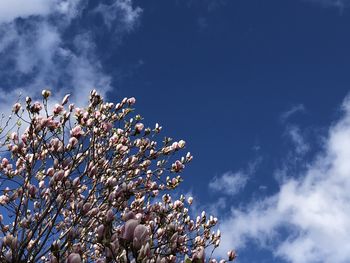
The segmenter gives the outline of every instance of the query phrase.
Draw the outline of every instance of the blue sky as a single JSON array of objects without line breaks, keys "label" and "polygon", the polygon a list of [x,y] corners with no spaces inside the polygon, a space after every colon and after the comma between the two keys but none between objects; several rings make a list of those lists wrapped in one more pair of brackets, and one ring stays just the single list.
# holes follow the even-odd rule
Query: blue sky
[{"label": "blue sky", "polygon": [[348,190],[350,186],[350,101],[347,97],[350,83],[350,17],[349,0],[178,0],[168,1],[96,0],[92,1],[72,0],[1,0],[0,5],[0,65],[1,111],[6,112],[19,94],[39,95],[42,88],[49,87],[60,97],[69,91],[78,104],[83,104],[89,90],[95,87],[111,101],[117,101],[126,96],[137,97],[137,109],[149,124],[159,122],[168,136],[187,140],[187,148],[195,157],[193,163],[187,167],[182,192],[194,194],[198,211],[205,209],[218,214],[223,232],[223,248],[218,254],[233,246],[239,254],[238,262],[326,262],[335,263],[350,262],[350,195]]}]

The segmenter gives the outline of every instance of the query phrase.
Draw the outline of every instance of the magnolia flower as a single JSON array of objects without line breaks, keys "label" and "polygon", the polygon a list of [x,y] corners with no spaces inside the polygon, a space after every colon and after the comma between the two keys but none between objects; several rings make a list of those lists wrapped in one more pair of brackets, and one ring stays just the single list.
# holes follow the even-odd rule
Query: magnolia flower
[{"label": "magnolia flower", "polygon": [[75,137],[71,137],[69,140],[69,145],[71,145],[73,147],[77,145],[78,141],[79,140]]},{"label": "magnolia flower", "polygon": [[75,253],[71,253],[68,257],[67,263],[80,263],[82,262],[81,257],[79,254]]},{"label": "magnolia flower", "polygon": [[150,257],[151,253],[151,250],[149,242],[146,243],[146,244],[141,247],[139,254],[141,258],[146,257]]},{"label": "magnolia flower", "polygon": [[106,222],[112,222],[114,218],[114,213],[112,209],[111,209],[107,211],[106,216]]},{"label": "magnolia flower", "polygon": [[51,94],[52,93],[48,90],[44,90],[42,91],[42,95],[46,100]]},{"label": "magnolia flower", "polygon": [[172,166],[172,167],[175,172],[179,172],[185,167],[181,162],[177,160]]},{"label": "magnolia flower", "polygon": [[10,163],[9,162],[7,158],[3,158],[2,161],[2,163],[0,163],[4,166],[6,166]]},{"label": "magnolia flower", "polygon": [[61,181],[63,178],[65,173],[64,170],[60,170],[57,172],[56,173],[54,176],[54,179],[57,181]]},{"label": "magnolia flower", "polygon": [[56,257],[52,255],[51,255],[49,259],[49,263],[58,263],[58,261]]},{"label": "magnolia flower", "polygon": [[102,236],[103,238],[105,228],[104,225],[100,225],[97,229],[97,234],[98,238],[102,239]]},{"label": "magnolia flower", "polygon": [[137,250],[139,250],[143,244],[144,245],[149,239],[149,230],[147,226],[141,224],[136,226],[134,232],[133,237],[134,235],[133,242],[133,247]]},{"label": "magnolia flower", "polygon": [[51,167],[51,169],[50,167],[47,171],[47,175],[51,177],[54,175],[55,170]]},{"label": "magnolia flower", "polygon": [[39,113],[41,111],[42,107],[42,106],[39,102],[35,102],[32,107],[32,112],[35,113]]},{"label": "magnolia flower", "polygon": [[136,103],[136,99],[133,97],[132,97],[128,99],[127,102],[128,104],[132,105]]},{"label": "magnolia flower", "polygon": [[227,252],[227,253],[229,260],[230,261],[234,260],[237,256],[235,252],[236,251],[231,250]]},{"label": "magnolia flower", "polygon": [[135,213],[133,211],[129,211],[123,215],[123,220],[126,221],[130,220],[131,219],[135,219]]},{"label": "magnolia flower", "polygon": [[[66,95],[61,104],[56,104],[52,109],[52,115],[47,116],[46,111],[38,115],[43,106],[38,101],[33,104],[29,96],[21,120],[24,129],[15,129],[6,131],[9,135],[4,144],[8,147],[6,155],[11,157],[0,159],[0,205],[5,206],[7,212],[0,215],[1,229],[3,236],[0,240],[3,260],[7,261],[65,263],[100,262],[136,262],[175,263],[182,260],[200,263],[205,261],[204,248],[214,248],[220,243],[220,233],[213,232],[212,228],[217,222],[216,218],[202,214],[195,221],[190,214],[188,206],[192,204],[194,198],[181,196],[174,201],[169,192],[182,182],[180,175],[170,174],[180,172],[193,157],[190,153],[178,159],[172,156],[185,147],[185,140],[172,142],[166,137],[163,144],[158,135],[162,127],[157,124],[153,130],[140,123],[140,115],[135,115],[129,107],[136,102],[135,98],[126,98],[117,104],[105,102],[97,92],[93,90],[87,107],[77,108],[72,104],[65,108],[69,95]],[[21,104],[15,104],[13,110],[17,114],[21,109]],[[46,100],[51,95],[48,91],[43,91],[42,95]],[[19,230],[25,236],[18,241],[16,237]],[[237,255],[230,251],[227,258],[234,259]],[[160,193],[163,198],[155,198]]]},{"label": "magnolia flower", "polygon": [[9,197],[6,195],[1,195],[0,198],[0,205],[6,205],[9,201]]},{"label": "magnolia flower", "polygon": [[66,94],[61,103],[63,105],[64,105],[68,102],[70,95],[71,94],[67,94],[67,96]]},{"label": "magnolia flower", "polygon": [[64,109],[64,107],[63,106],[59,104],[55,104],[53,111],[54,114],[57,115],[61,113]]},{"label": "magnolia flower", "polygon": [[181,149],[185,147],[186,142],[184,140],[180,140],[178,143],[179,148]]},{"label": "magnolia flower", "polygon": [[189,205],[192,205],[193,201],[193,197],[188,197],[188,200],[187,201]]},{"label": "magnolia flower", "polygon": [[15,103],[13,106],[13,111],[16,115],[18,113],[21,108],[21,104],[19,103]]},{"label": "magnolia flower", "polygon": [[136,132],[140,133],[143,129],[144,128],[144,124],[140,123],[137,123],[135,126],[135,128]]},{"label": "magnolia flower", "polygon": [[202,263],[206,262],[205,261],[205,251],[203,247],[200,247],[193,253],[192,260],[197,260]]},{"label": "magnolia flower", "polygon": [[113,127],[111,123],[109,122],[103,122],[102,125],[102,129],[106,132],[107,132]]},{"label": "magnolia flower", "polygon": [[83,135],[84,135],[84,131],[82,130],[81,126],[78,125],[74,127],[70,132],[70,133],[72,137],[76,137],[78,138]]},{"label": "magnolia flower", "polygon": [[89,211],[92,205],[90,204],[92,203],[87,202],[89,203],[86,203],[84,204],[82,209],[82,213],[85,214]]},{"label": "magnolia flower", "polygon": [[128,241],[132,241],[134,236],[134,232],[135,228],[139,225],[139,220],[135,219],[129,219],[125,224],[122,229],[122,233],[121,237],[126,240]]}]

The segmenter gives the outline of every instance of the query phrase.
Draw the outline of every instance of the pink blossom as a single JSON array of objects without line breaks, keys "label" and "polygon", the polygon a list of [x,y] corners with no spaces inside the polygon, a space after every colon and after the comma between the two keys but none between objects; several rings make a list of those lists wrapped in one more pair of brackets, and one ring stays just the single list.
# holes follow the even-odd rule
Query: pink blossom
[{"label": "pink blossom", "polygon": [[69,140],[69,144],[73,147],[77,145],[78,141],[79,140],[75,137],[71,137]]},{"label": "pink blossom", "polygon": [[54,175],[54,169],[53,168],[49,168],[47,171],[47,175],[51,177]]},{"label": "pink blossom", "polygon": [[0,205],[6,205],[9,201],[9,197],[6,195],[1,195],[0,198]]},{"label": "pink blossom", "polygon": [[113,127],[111,123],[109,122],[103,122],[102,125],[102,129],[106,132],[107,132]]},{"label": "pink blossom", "polygon": [[79,254],[75,253],[71,253],[68,257],[68,259],[67,263],[79,263],[83,262],[81,260],[81,256]]},{"label": "pink blossom", "polygon": [[41,111],[42,107],[42,106],[39,102],[35,102],[32,107],[32,112],[37,113],[39,113]]},{"label": "pink blossom", "polygon": [[181,162],[177,160],[172,166],[173,170],[176,172],[180,172],[184,167],[184,166]]},{"label": "pink blossom", "polygon": [[59,104],[55,104],[53,111],[54,114],[57,115],[61,113],[63,111],[64,107],[63,106]]},{"label": "pink blossom", "polygon": [[83,135],[84,135],[84,131],[82,130],[81,126],[77,125],[79,126],[76,126],[72,129],[70,133],[72,137],[76,137],[78,138]]},{"label": "pink blossom", "polygon": [[112,222],[114,218],[114,213],[112,209],[111,209],[107,211],[106,216],[106,222]]},{"label": "pink blossom", "polygon": [[85,203],[83,206],[82,210],[83,214],[85,214],[90,210],[92,205],[90,204],[92,203],[87,202],[89,203]]},{"label": "pink blossom", "polygon": [[205,251],[203,247],[199,247],[194,253],[192,257],[192,260],[199,260],[199,262],[204,263],[205,261]]},{"label": "pink blossom", "polygon": [[86,125],[90,127],[93,125],[94,120],[91,118],[90,118],[86,121]]},{"label": "pink blossom", "polygon": [[3,158],[2,161],[2,163],[0,163],[4,166],[6,166],[10,163],[9,162],[7,158]]},{"label": "pink blossom", "polygon": [[97,234],[99,238],[102,238],[103,237],[105,228],[104,225],[100,225],[97,229]]},{"label": "pink blossom", "polygon": [[135,126],[136,133],[137,131],[138,133],[142,131],[144,127],[144,124],[140,123],[137,123]]},{"label": "pink blossom", "polygon": [[134,231],[137,225],[139,225],[139,220],[133,219],[131,219],[127,221],[123,227],[122,232],[122,238],[128,241],[133,241]]},{"label": "pink blossom", "polygon": [[[92,91],[88,102],[84,108],[74,108],[73,103],[65,110],[69,95],[64,98],[61,104],[56,104],[52,110],[52,115],[47,115],[46,109],[42,114],[38,114],[43,107],[38,101],[33,104],[28,96],[22,119],[23,129],[8,129],[9,137],[4,144],[8,147],[6,155],[12,159],[1,158],[0,178],[3,183],[0,188],[0,205],[4,207],[6,213],[0,215],[1,229],[5,242],[3,246],[3,259],[9,262],[15,260],[23,262],[31,261],[76,263],[87,262],[136,262],[175,263],[184,259],[199,263],[205,261],[204,247],[215,248],[220,242],[221,233],[212,231],[218,220],[204,213],[194,220],[188,208],[193,200],[182,195],[175,201],[168,192],[178,187],[182,180],[181,174],[170,174],[180,172],[192,158],[190,153],[176,160],[173,156],[185,146],[185,141],[172,142],[167,138],[163,140],[158,134],[162,128],[157,124],[153,130],[140,123],[141,118],[129,108],[136,102],[135,98],[124,99],[114,107],[113,103],[106,102],[96,91]],[[45,105],[52,105],[46,101],[50,95],[47,91],[43,91]],[[229,253],[229,260],[235,257],[234,251]],[[13,110],[20,111],[19,103]],[[71,117],[72,110],[75,109],[75,116]],[[20,240],[16,235],[22,232]],[[164,196],[155,198],[159,193]]]},{"label": "pink blossom", "polygon": [[134,97],[130,97],[132,98],[127,99],[127,103],[131,105],[135,104],[136,103],[136,99]]},{"label": "pink blossom", "polygon": [[64,171],[62,170],[58,170],[60,171],[56,172],[55,176],[54,174],[54,179],[57,181],[59,181],[63,179],[64,175]]},{"label": "pink blossom", "polygon": [[149,239],[149,229],[144,225],[140,224],[135,227],[133,236],[133,245],[135,249],[139,250],[143,244],[144,245]]}]

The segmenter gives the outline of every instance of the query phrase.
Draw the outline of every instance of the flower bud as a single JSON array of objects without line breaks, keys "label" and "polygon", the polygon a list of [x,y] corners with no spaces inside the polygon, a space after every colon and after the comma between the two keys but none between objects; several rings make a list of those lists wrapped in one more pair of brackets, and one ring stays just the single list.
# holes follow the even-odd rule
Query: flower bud
[{"label": "flower bud", "polygon": [[106,216],[106,221],[109,222],[113,221],[114,217],[114,213],[112,209],[111,209],[107,211]]},{"label": "flower bud", "polygon": [[128,99],[127,102],[129,105],[132,105],[136,103],[136,99],[133,97],[132,97]]},{"label": "flower bud", "polygon": [[139,224],[139,225],[136,226],[134,231],[133,246],[136,250],[139,250],[143,244],[144,245],[149,239],[149,230],[147,226]]},{"label": "flower bud", "polygon": [[135,126],[135,131],[139,133],[143,130],[144,126],[145,125],[141,123],[137,123]]},{"label": "flower bud", "polygon": [[61,103],[63,105],[64,105],[68,102],[70,95],[71,94],[67,94],[67,96],[66,94]]},{"label": "flower bud", "polygon": [[21,104],[19,103],[17,103],[13,105],[13,111],[16,115],[18,113],[21,108]]},{"label": "flower bud", "polygon": [[184,140],[180,140],[178,143],[179,148],[181,149],[185,147],[186,142]]},{"label": "flower bud", "polygon": [[125,224],[122,229],[122,238],[128,241],[132,241],[133,239],[134,231],[136,227],[139,223],[140,222],[136,219],[129,219]]},{"label": "flower bud", "polygon": [[229,261],[230,261],[234,260],[237,256],[235,252],[236,251],[231,250],[227,252],[228,257]]},{"label": "flower bud", "polygon": [[100,225],[97,229],[97,234],[98,238],[102,239],[102,236],[103,238],[105,228],[104,225]]},{"label": "flower bud", "polygon": [[71,253],[68,257],[67,263],[80,263],[82,262],[81,257],[79,254],[75,253]]},{"label": "flower bud", "polygon": [[62,105],[58,104],[55,104],[53,111],[54,114],[56,115],[60,114],[63,110],[64,109]]},{"label": "flower bud", "polygon": [[52,93],[48,90],[44,90],[42,91],[42,95],[46,100],[51,94]]},{"label": "flower bud", "polygon": [[188,200],[187,200],[189,205],[191,205],[193,202],[193,197],[189,197]]},{"label": "flower bud", "polygon": [[90,205],[92,204],[88,202],[84,204],[82,210],[83,214],[86,214],[90,209],[92,205]]}]

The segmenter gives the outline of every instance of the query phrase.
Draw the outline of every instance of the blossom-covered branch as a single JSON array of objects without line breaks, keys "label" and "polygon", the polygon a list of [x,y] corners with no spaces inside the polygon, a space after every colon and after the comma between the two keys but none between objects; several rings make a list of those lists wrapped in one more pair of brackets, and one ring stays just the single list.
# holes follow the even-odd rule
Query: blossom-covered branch
[{"label": "blossom-covered branch", "polygon": [[[47,106],[51,91],[43,90],[41,102],[34,102],[28,96],[24,105],[17,103],[13,106],[13,114],[18,118],[16,125],[1,145],[6,148],[0,166],[0,262],[65,262],[69,263],[92,262],[161,262],[218,262],[214,259],[206,257],[205,251],[215,249],[220,244],[220,231],[213,231],[218,219],[203,212],[197,218],[192,218],[188,209],[194,199],[182,196],[175,200],[171,197],[170,192],[179,186],[182,180],[181,172],[192,159],[191,153],[178,156],[180,151],[185,148],[185,140],[174,141],[166,136],[163,141],[158,139],[162,127],[157,124],[152,128],[144,126],[141,115],[134,114],[135,98],[126,98],[117,104],[105,102],[95,90],[91,92],[88,107],[79,108],[69,102],[69,94],[51,109]],[[231,250],[227,258],[220,261],[233,260],[237,255]]]}]

